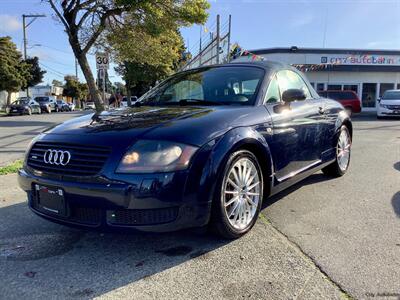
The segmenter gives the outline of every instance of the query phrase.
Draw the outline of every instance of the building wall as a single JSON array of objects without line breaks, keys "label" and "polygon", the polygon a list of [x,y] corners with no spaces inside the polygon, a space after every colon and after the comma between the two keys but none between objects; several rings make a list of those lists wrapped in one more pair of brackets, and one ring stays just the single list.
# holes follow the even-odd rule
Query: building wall
[{"label": "building wall", "polygon": [[[4,109],[7,103],[7,99],[8,93],[5,91],[0,91],[0,109]],[[14,101],[19,97],[19,93],[12,93],[11,98],[11,102]]]}]

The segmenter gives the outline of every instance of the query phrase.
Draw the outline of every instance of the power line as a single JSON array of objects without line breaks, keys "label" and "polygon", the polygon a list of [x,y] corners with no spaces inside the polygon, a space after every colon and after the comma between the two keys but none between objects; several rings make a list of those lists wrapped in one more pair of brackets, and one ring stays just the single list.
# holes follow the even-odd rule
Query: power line
[{"label": "power line", "polygon": [[53,72],[58,74],[58,75],[63,77],[67,74],[64,74],[52,68],[47,66],[44,64],[40,62],[38,63],[43,66],[45,68]]}]

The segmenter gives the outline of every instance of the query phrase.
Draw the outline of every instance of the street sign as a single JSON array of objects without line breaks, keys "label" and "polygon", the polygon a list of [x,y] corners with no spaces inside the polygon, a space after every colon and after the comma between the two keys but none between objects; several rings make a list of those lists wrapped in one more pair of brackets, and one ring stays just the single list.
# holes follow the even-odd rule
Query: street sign
[{"label": "street sign", "polygon": [[103,69],[109,69],[109,59],[107,54],[103,53],[96,53],[96,67],[98,70]]}]

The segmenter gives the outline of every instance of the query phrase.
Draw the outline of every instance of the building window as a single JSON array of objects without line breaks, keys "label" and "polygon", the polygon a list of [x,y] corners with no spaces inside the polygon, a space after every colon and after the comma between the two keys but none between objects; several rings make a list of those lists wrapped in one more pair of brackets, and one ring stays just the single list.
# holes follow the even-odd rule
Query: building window
[{"label": "building window", "polygon": [[333,85],[328,85],[327,91],[328,90],[342,90],[342,85],[332,84]]},{"label": "building window", "polygon": [[325,83],[318,83],[317,86],[316,90],[319,91],[323,91],[325,89],[324,84]]},{"label": "building window", "polygon": [[396,88],[399,89],[400,89],[400,83],[398,83]]},{"label": "building window", "polygon": [[376,95],[377,84],[375,83],[363,83],[362,98],[362,106],[365,107],[375,107]]},{"label": "building window", "polygon": [[315,87],[315,83],[314,82],[310,82],[310,84],[314,89]]},{"label": "building window", "polygon": [[343,85],[343,90],[350,90],[356,93],[357,95],[358,93],[358,85]]},{"label": "building window", "polygon": [[379,97],[382,97],[385,91],[392,89],[394,89],[394,84],[392,83],[382,83],[381,82],[380,87]]}]

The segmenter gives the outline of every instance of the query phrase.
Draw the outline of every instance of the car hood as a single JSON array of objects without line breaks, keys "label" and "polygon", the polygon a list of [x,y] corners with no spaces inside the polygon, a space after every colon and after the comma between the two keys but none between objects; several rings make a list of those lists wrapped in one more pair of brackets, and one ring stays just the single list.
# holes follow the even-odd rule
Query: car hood
[{"label": "car hood", "polygon": [[214,107],[206,106],[164,106],[160,107],[150,106],[144,106],[140,107],[119,109],[98,114],[91,114],[70,120],[64,123],[49,129],[45,133],[52,136],[60,135],[79,136],[79,139],[95,139],[115,143],[122,140],[133,140],[138,138],[142,138],[168,140],[200,146],[230,129],[239,126],[246,126],[259,123],[259,119],[265,119],[267,115],[266,110],[261,107],[239,106],[218,106]]},{"label": "car hood", "polygon": [[386,100],[382,99],[380,103],[380,104],[387,105],[393,105],[400,106],[400,99],[396,100],[398,99],[392,100]]}]

